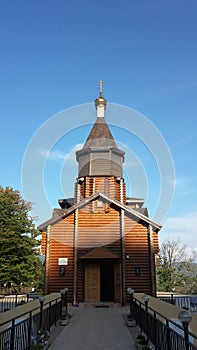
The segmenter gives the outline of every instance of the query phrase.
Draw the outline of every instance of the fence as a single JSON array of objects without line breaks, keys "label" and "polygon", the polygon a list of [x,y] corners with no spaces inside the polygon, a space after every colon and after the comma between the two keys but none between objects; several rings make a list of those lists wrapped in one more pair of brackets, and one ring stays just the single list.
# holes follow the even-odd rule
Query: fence
[{"label": "fence", "polygon": [[168,295],[164,294],[165,295],[160,294],[158,297],[159,299],[167,302],[177,306],[181,308],[184,308],[189,310],[192,312],[197,312],[197,296],[195,295],[178,295],[172,294]]},{"label": "fence", "polygon": [[[33,342],[37,340],[39,332],[41,329],[45,335],[47,331],[50,332],[51,327],[56,324],[57,320],[60,319],[62,306],[61,295],[54,297],[56,298],[51,298],[43,304],[36,301],[36,307],[32,307],[29,311],[22,313],[16,317],[12,318],[9,318],[0,325],[0,350],[23,350],[30,349]],[[30,304],[35,306],[35,302]]]},{"label": "fence", "polygon": [[148,305],[145,306],[142,302],[135,298],[131,298],[130,311],[137,323],[147,336],[147,337],[151,342],[157,350],[181,350],[179,349],[196,350],[197,348],[197,336],[192,333],[191,331],[183,329],[183,326],[175,320],[168,319],[156,311],[152,308],[148,307]]},{"label": "fence", "polygon": [[27,303],[34,300],[39,297],[38,296],[37,293],[31,293],[27,294],[16,294],[0,295],[0,312],[8,311],[9,310],[15,308],[15,307],[24,303]]}]

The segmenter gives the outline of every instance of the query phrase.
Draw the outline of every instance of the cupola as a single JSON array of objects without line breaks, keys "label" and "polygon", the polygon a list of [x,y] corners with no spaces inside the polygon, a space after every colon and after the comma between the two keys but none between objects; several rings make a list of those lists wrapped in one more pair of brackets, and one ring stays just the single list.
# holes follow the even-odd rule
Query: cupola
[{"label": "cupola", "polygon": [[104,117],[104,113],[107,104],[107,100],[103,97],[102,93],[103,85],[103,81],[99,81],[100,88],[100,92],[99,97],[95,100],[95,104],[97,113],[97,118],[84,145],[82,149],[76,152],[76,158],[79,164],[78,177],[94,176],[107,176],[122,177],[122,165],[124,161],[124,152],[119,149],[112,135],[108,125]]}]

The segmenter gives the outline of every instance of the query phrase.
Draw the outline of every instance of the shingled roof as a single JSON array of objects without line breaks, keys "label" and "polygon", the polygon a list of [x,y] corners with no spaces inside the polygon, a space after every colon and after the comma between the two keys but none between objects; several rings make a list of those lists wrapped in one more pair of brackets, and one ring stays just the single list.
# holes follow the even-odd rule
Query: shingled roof
[{"label": "shingled roof", "polygon": [[116,143],[107,124],[105,120],[105,118],[97,117],[96,121],[84,145],[83,149],[88,149],[92,147],[118,148]]}]

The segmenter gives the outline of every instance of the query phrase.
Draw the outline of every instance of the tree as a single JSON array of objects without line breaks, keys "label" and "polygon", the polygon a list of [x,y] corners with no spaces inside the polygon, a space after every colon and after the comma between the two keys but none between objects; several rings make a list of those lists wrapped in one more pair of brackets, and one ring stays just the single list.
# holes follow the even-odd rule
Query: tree
[{"label": "tree", "polygon": [[35,253],[35,247],[38,246],[39,242],[36,238],[39,233],[35,228],[35,226],[29,212],[32,208],[32,204],[23,200],[19,192],[9,187],[3,188],[0,185],[0,285],[11,284],[17,289],[22,283],[25,286],[32,286],[37,287],[42,283],[43,273],[42,265],[38,257]]},{"label": "tree", "polygon": [[194,261],[196,253],[192,252],[188,253],[187,245],[182,245],[179,237],[177,240],[170,240],[168,239],[161,244],[158,256],[157,279],[157,287],[158,291],[173,292],[175,291],[185,293],[193,293],[194,284],[196,279],[196,274]]}]

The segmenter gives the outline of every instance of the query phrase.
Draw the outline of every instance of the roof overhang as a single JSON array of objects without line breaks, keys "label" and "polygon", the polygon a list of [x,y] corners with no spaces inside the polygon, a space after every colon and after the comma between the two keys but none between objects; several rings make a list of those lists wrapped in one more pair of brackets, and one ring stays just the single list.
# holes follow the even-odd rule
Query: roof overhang
[{"label": "roof overhang", "polygon": [[107,249],[103,247],[98,247],[91,249],[89,252],[81,256],[80,259],[119,259],[119,257]]},{"label": "roof overhang", "polygon": [[109,197],[105,194],[101,192],[97,192],[91,196],[82,200],[74,205],[70,208],[65,211],[61,216],[54,217],[49,220],[38,226],[38,228],[41,232],[46,231],[46,230],[49,225],[53,225],[60,221],[60,220],[64,219],[73,213],[78,209],[79,210],[81,209],[93,201],[97,200],[98,199],[104,202],[109,204],[111,207],[116,209],[117,210],[124,210],[125,214],[130,217],[136,221],[140,221],[145,224],[147,225],[151,225],[153,229],[153,230],[158,231],[162,228],[162,226],[149,218],[138,211],[132,208],[128,208],[127,206],[116,200]]}]

